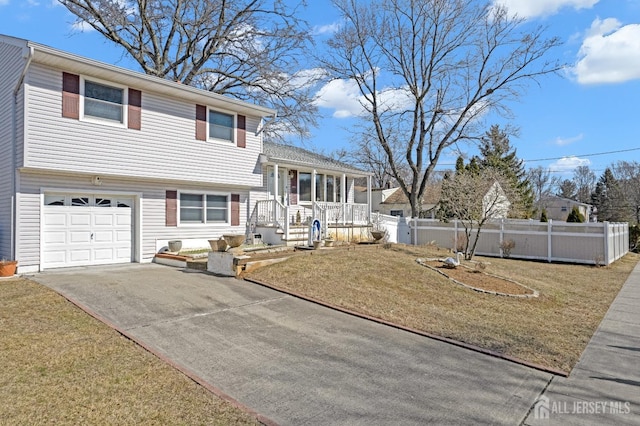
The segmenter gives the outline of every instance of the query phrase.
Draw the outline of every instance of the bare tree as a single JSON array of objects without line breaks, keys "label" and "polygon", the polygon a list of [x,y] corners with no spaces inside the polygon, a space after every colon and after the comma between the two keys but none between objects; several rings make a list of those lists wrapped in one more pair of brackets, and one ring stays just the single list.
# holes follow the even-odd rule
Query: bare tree
[{"label": "bare tree", "polygon": [[594,172],[590,170],[589,166],[579,166],[574,170],[573,177],[573,181],[576,186],[576,200],[583,203],[591,203],[591,194],[595,188],[596,181],[596,177]]},{"label": "bare tree", "polygon": [[531,184],[534,192],[535,202],[537,203],[544,197],[552,194],[554,188],[558,183],[559,179],[552,176],[549,170],[540,166],[528,170],[528,175],[527,179]]},{"label": "bare tree", "polygon": [[622,212],[620,215],[630,222],[640,223],[640,163],[633,161],[619,161],[612,166],[612,171],[619,184],[620,194],[620,198],[616,203],[617,208]]},{"label": "bare tree", "polygon": [[[544,60],[549,51],[561,43],[557,38],[544,39],[544,27],[533,28],[523,26],[523,21],[510,16],[505,8],[466,0],[369,0],[334,0],[344,19],[344,25],[329,42],[329,54],[322,62],[333,78],[350,80],[357,84],[365,119],[373,124],[376,139],[386,154],[393,174],[411,203],[412,215],[417,216],[426,184],[444,150],[460,142],[478,140],[486,128],[483,118],[491,111],[508,116],[507,102],[519,98],[531,81],[550,73],[556,73],[562,66],[556,62]],[[408,179],[402,179],[397,158],[401,158],[411,172]],[[402,141],[402,151],[397,153],[388,136],[393,135]]]},{"label": "bare tree", "polygon": [[440,208],[453,218],[458,219],[464,228],[465,236],[465,245],[464,249],[465,259],[470,260],[474,255],[482,228],[490,219],[516,215],[522,206],[520,192],[514,187],[512,182],[500,172],[494,169],[483,169],[477,172],[467,171],[457,172],[454,176],[442,180],[442,190]]},{"label": "bare tree", "polygon": [[568,179],[564,179],[558,183],[557,195],[560,197],[574,200],[577,192],[577,187],[574,181]]},{"label": "bare tree", "polygon": [[145,73],[276,108],[279,119],[264,130],[269,138],[283,139],[284,133],[306,135],[309,127],[316,125],[316,109],[313,103],[312,81],[320,75],[295,71],[302,69],[300,61],[306,53],[311,40],[305,24],[295,14],[300,5],[290,9],[284,0],[135,0],[58,0],[77,17],[77,23],[89,25],[109,40],[121,47],[137,62]]}]

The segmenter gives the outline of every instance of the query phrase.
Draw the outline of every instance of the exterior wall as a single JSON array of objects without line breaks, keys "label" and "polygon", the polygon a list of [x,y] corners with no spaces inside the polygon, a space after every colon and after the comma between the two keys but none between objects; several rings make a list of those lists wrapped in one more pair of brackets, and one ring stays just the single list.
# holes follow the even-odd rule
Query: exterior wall
[{"label": "exterior wall", "polygon": [[539,206],[540,210],[544,208],[546,210],[548,219],[565,221],[574,206],[577,206],[579,211],[585,218],[585,222],[590,222],[589,213],[586,206],[582,203],[575,202],[575,201],[558,197],[550,197],[541,201]]},{"label": "exterior wall", "polygon": [[22,130],[22,122],[21,115],[23,110],[22,106],[23,90],[18,91],[18,104],[15,103],[14,92],[26,61],[22,54],[24,49],[17,45],[6,43],[0,38],[0,85],[0,258],[12,258],[11,247],[11,236],[12,196],[13,192],[12,177],[14,173],[12,154],[13,156],[14,132],[18,133],[14,136],[21,140]]},{"label": "exterior wall", "polygon": [[[37,271],[39,267],[41,244],[40,240],[41,226],[41,213],[42,193],[46,190],[93,193],[129,193],[140,195],[133,213],[139,220],[134,229],[136,250],[141,262],[151,262],[156,252],[156,240],[185,239],[216,239],[227,233],[245,233],[249,207],[253,205],[249,190],[245,188],[233,188],[216,186],[178,183],[174,181],[130,180],[111,178],[103,179],[102,185],[94,186],[91,182],[91,175],[67,175],[47,173],[21,173],[18,200],[18,244],[17,248],[20,272]],[[216,225],[180,225],[173,227],[165,225],[165,205],[166,190],[216,192],[216,191],[240,194],[240,226]]]},{"label": "exterior wall", "polygon": [[262,149],[261,135],[258,130],[261,121],[260,117],[246,117],[246,148],[239,148],[235,144],[212,141],[198,141],[195,137],[195,103],[168,98],[161,93],[142,91],[141,130],[135,130],[106,123],[65,118],[61,116],[62,94],[62,71],[32,63],[28,75],[29,90],[26,119],[28,123],[24,163],[25,167],[73,172],[89,173],[102,176],[121,176],[143,178],[176,179],[187,181],[216,183],[222,185],[242,185],[246,187],[261,185],[260,167],[257,162]]}]

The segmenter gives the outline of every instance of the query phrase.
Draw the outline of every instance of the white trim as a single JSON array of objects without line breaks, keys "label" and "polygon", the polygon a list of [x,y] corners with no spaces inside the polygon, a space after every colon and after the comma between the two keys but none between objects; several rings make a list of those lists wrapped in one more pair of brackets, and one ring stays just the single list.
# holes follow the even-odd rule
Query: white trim
[{"label": "white trim", "polygon": [[[207,191],[188,190],[182,191],[179,190],[177,194],[176,206],[177,210],[176,214],[177,218],[177,227],[226,227],[231,226],[231,192]],[[181,194],[200,195],[212,195],[225,196],[227,199],[227,222],[206,222],[206,200],[204,200],[203,208],[204,210],[204,217],[203,215],[204,222],[200,223],[192,222],[181,222]]]},{"label": "white trim", "polygon": [[[207,141],[215,142],[233,146],[237,145],[238,135],[237,136],[238,129],[238,125],[237,112],[235,112],[221,108],[210,107],[208,104],[206,107],[206,136]],[[215,138],[210,136],[210,112],[214,112],[231,116],[233,118],[232,139],[231,141],[224,139]]]},{"label": "white trim", "polygon": [[[84,75],[80,75],[80,94],[79,116],[80,121],[92,122],[122,128],[128,128],[128,91],[129,87],[121,84],[92,77],[85,77]],[[123,90],[122,117],[122,122],[117,122],[113,120],[91,116],[85,116],[85,84],[87,80],[98,84]]]}]

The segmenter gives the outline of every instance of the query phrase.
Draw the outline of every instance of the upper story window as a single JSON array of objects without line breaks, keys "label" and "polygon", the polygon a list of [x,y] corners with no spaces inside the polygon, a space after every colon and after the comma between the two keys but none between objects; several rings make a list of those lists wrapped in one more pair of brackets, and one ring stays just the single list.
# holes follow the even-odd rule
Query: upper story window
[{"label": "upper story window", "polygon": [[84,116],[98,119],[111,121],[119,123],[124,123],[124,115],[125,95],[124,89],[107,85],[93,81],[84,80]]},{"label": "upper story window", "polygon": [[213,139],[222,140],[232,142],[234,142],[234,116],[216,111],[210,109],[209,114],[209,137]]}]

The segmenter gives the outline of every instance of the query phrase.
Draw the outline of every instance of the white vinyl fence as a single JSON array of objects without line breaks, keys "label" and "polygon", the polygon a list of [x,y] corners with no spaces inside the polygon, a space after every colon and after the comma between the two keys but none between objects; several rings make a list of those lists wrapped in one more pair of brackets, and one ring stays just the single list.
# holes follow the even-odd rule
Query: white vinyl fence
[{"label": "white vinyl fence", "polygon": [[[629,241],[628,223],[591,223],[543,222],[523,220],[503,220],[486,223],[481,230],[475,254],[486,256],[502,256],[501,243],[511,239],[515,244],[510,253],[510,257],[514,258],[576,263],[608,265],[628,253]],[[387,241],[419,245],[434,243],[441,247],[455,248],[464,237],[464,227],[459,221],[447,222],[430,219],[411,219],[380,215],[380,226],[386,226],[389,236]]]}]

